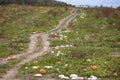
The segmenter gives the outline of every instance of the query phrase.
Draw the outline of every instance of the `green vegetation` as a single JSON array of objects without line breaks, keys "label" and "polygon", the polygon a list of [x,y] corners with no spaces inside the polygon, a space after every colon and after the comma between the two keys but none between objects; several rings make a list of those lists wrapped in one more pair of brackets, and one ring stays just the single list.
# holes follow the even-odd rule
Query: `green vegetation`
[{"label": "green vegetation", "polygon": [[[50,75],[54,77],[59,76],[57,75],[63,74],[67,76],[69,76],[72,74],[76,74],[80,76],[87,77],[94,75],[98,77],[99,78],[108,78],[111,80],[119,80],[120,70],[120,57],[116,57],[110,56],[116,52],[120,52],[120,28],[118,24],[120,22],[120,18],[119,13],[115,12],[117,11],[111,8],[88,8],[78,9],[78,16],[73,21],[72,20],[68,28],[63,29],[59,32],[56,32],[57,36],[53,39],[51,39],[51,45],[50,43],[51,50],[45,55],[41,58],[41,57],[31,62],[27,63],[21,67],[19,71],[18,76],[22,76],[30,74],[32,74],[31,79],[35,79],[34,74],[39,73],[40,68],[41,69],[45,69],[46,71],[46,75]],[[92,70],[90,67],[94,65],[97,66],[97,70]],[[53,66],[53,68],[49,69],[45,68],[45,66]],[[39,66],[39,68],[37,69],[33,69],[33,66]],[[37,63],[34,62],[37,61]],[[28,67],[27,68],[27,69],[24,68]]]},{"label": "green vegetation", "polygon": [[72,6],[72,5],[62,2],[54,0],[0,0],[0,5],[4,5],[13,4],[20,4],[25,5],[23,4],[27,5],[31,5],[44,6],[60,6],[58,7],[63,6],[65,6],[63,7],[68,6]]},{"label": "green vegetation", "polygon": [[9,61],[9,63],[2,65],[0,65],[0,79],[2,76],[1,75],[6,73],[8,70],[9,69],[13,67],[15,67],[13,66],[19,62],[19,60],[15,60],[13,61]]},{"label": "green vegetation", "polygon": [[[59,7],[43,7],[35,6],[17,5],[8,5],[6,6],[1,6],[0,13],[1,14],[0,17],[0,58],[2,58],[11,55],[17,54],[24,50],[28,47],[29,37],[33,32],[39,33],[40,32],[44,32],[49,30],[55,27],[55,26],[58,22],[58,20],[69,14],[70,9],[69,8]],[[65,9],[67,8],[67,10]]]}]

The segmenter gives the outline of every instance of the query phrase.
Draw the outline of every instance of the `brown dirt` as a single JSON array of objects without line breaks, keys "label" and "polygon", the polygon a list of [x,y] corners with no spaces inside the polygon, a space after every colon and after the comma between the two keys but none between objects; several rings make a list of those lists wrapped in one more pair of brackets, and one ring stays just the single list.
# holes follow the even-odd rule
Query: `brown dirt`
[{"label": "brown dirt", "polygon": [[[78,10],[72,10],[70,15],[61,20],[60,21],[58,25],[57,24],[56,28],[49,31],[45,33],[46,32],[42,33],[36,33],[31,35],[30,40],[31,40],[29,44],[29,47],[26,51],[26,52],[16,55],[12,55],[14,56],[18,59],[22,60],[18,63],[12,68],[4,75],[3,74],[2,79],[0,79],[1,80],[17,80],[19,79],[15,79],[17,73],[20,66],[30,61],[31,61],[36,58],[42,56],[42,55],[44,51],[48,51],[50,49],[49,46],[50,42],[48,41],[49,37],[48,36],[50,32],[57,31],[64,27],[66,27],[70,24],[68,23],[77,16],[77,15],[76,11]],[[35,52],[38,46],[37,47],[38,43],[41,43],[42,47],[42,49],[36,53]],[[6,64],[8,61],[6,59],[2,59],[4,60],[1,60],[0,64]],[[52,79],[44,79],[46,78],[42,79],[43,80],[55,80],[51,78]],[[38,37],[42,38],[41,39],[39,42]]]}]

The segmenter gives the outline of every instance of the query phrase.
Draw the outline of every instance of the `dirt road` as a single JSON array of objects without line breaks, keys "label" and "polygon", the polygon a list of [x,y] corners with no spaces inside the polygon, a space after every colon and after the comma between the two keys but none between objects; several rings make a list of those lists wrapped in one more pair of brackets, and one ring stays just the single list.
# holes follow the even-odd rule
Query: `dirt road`
[{"label": "dirt road", "polygon": [[[29,48],[26,50],[27,51],[23,53],[18,55],[14,55],[15,57],[20,58],[21,61],[18,63],[12,68],[4,75],[3,74],[2,79],[0,79],[1,80],[16,80],[15,78],[17,73],[20,66],[30,61],[31,61],[36,58],[42,56],[43,52],[48,51],[49,51],[50,48],[49,47],[50,42],[48,41],[49,37],[50,36],[48,36],[50,32],[58,31],[59,30],[64,27],[67,27],[68,26],[70,21],[76,17],[77,15],[76,11],[78,10],[75,9],[71,11],[70,15],[61,20],[60,21],[58,25],[57,24],[56,28],[51,30],[47,32],[41,33],[36,33],[32,34],[30,38],[31,40],[29,44]],[[36,53],[35,52],[38,46],[36,45],[41,44],[42,46],[41,50]],[[3,63],[3,64],[7,63],[7,61]]]}]

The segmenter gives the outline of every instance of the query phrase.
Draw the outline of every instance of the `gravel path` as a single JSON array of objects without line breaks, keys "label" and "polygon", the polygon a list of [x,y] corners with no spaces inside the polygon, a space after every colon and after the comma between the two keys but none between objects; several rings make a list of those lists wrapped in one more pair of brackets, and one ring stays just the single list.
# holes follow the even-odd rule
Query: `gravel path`
[{"label": "gravel path", "polygon": [[[56,28],[51,30],[47,32],[42,33],[38,33],[32,34],[30,38],[31,40],[29,44],[29,48],[26,50],[27,51],[18,55],[14,55],[15,57],[21,60],[21,61],[12,68],[4,75],[3,74],[2,79],[0,79],[1,80],[16,80],[15,78],[17,73],[20,66],[30,61],[31,61],[36,58],[42,56],[42,55],[44,51],[48,51],[50,49],[49,46],[50,42],[48,41],[49,37],[50,36],[48,36],[50,32],[58,31],[59,30],[64,27],[66,27],[70,24],[68,23],[77,16],[77,15],[76,11],[78,10],[73,9],[75,10],[72,10],[70,15],[61,20],[60,21],[58,25],[57,24]],[[39,44],[42,44],[42,49],[36,53],[35,52],[37,48],[38,43]],[[3,59],[4,60],[0,62],[0,64],[6,64],[7,62],[7,60]],[[39,36],[41,39],[40,41],[38,38]],[[47,79],[43,79],[41,80],[45,80]]]}]

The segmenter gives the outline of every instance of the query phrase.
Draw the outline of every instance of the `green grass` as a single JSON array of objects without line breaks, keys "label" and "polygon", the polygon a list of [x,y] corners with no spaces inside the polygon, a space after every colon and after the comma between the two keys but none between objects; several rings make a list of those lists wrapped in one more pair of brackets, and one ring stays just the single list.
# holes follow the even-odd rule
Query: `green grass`
[{"label": "green grass", "polygon": [[[84,10],[82,9],[78,11],[78,15],[79,14],[76,18],[76,20],[71,21],[69,28],[64,29],[60,32],[57,32],[58,36],[57,39],[51,39],[51,43],[50,45],[51,49],[48,53],[48,54],[35,60],[39,61],[38,62],[38,64],[34,64],[34,61],[27,63],[20,68],[18,75],[19,77],[22,76],[29,74],[32,74],[39,73],[40,68],[41,69],[45,69],[47,73],[46,74],[46,75],[50,75],[54,77],[59,76],[57,75],[63,74],[67,76],[70,76],[70,74],[76,74],[80,76],[87,77],[94,75],[98,77],[99,78],[108,78],[111,80],[119,80],[120,70],[120,57],[112,57],[111,54],[115,52],[120,52],[120,32],[118,28],[114,24],[117,24],[114,22],[112,22],[113,24],[112,26],[109,22],[111,19],[117,20],[116,21],[120,19],[116,19],[111,15],[112,18],[107,17],[106,20],[104,17],[98,18],[96,18],[95,13],[96,15],[97,11],[86,9]],[[62,45],[63,46],[69,45],[73,45],[73,47],[67,47],[56,49],[52,47],[60,46]],[[67,36],[67,41],[66,39],[60,40],[59,34],[60,35]],[[98,69],[94,71],[91,68],[92,65],[96,65]],[[43,66],[53,66],[53,68],[51,69],[47,69]],[[40,67],[36,70],[32,69],[33,66],[37,66],[36,65]],[[71,31],[67,33],[63,31],[69,29]],[[27,71],[29,72],[26,74],[26,70],[25,69],[26,65],[28,67]],[[82,16],[85,18],[81,18],[81,14],[83,13],[87,14]],[[57,57],[58,51],[62,53],[58,56]],[[100,13],[102,14],[97,16],[105,15],[103,14],[105,13]],[[56,64],[59,60],[60,64]],[[53,51],[54,51],[54,53],[50,52]],[[34,76],[31,77],[35,78]],[[117,74],[117,75],[114,74],[118,73]]]},{"label": "green grass", "polygon": [[29,37],[33,32],[37,32],[37,33],[41,32],[45,32],[55,27],[55,25],[59,22],[57,21],[61,19],[65,16],[69,14],[70,9],[69,8],[66,12],[66,9],[62,7],[43,7],[35,6],[17,5],[8,5],[6,6],[1,6],[0,24],[0,58],[6,57],[10,55],[18,54],[22,51],[26,49],[28,47]]},{"label": "green grass", "polygon": [[[34,32],[38,33],[45,32],[52,29],[56,27],[56,24],[59,22],[57,21],[63,18],[63,17],[68,15],[71,9],[69,8],[66,12],[66,8],[62,7],[41,7],[37,6],[19,5],[8,5],[4,6],[1,6],[0,13],[1,14],[0,17],[0,57],[1,59],[11,55],[19,54],[23,51],[28,47],[29,39],[30,35],[34,34],[32,33]],[[11,68],[15,66],[14,65],[18,63],[19,62],[17,59],[14,61],[10,61],[6,64],[2,65],[0,65],[0,76],[5,73]],[[41,46],[41,44],[37,45],[40,46]]]},{"label": "green grass", "polygon": [[0,65],[0,77],[1,79],[2,75],[6,73],[10,68],[15,67],[13,66],[19,62],[19,60],[13,60],[15,61],[10,61],[6,64],[2,65]]}]

